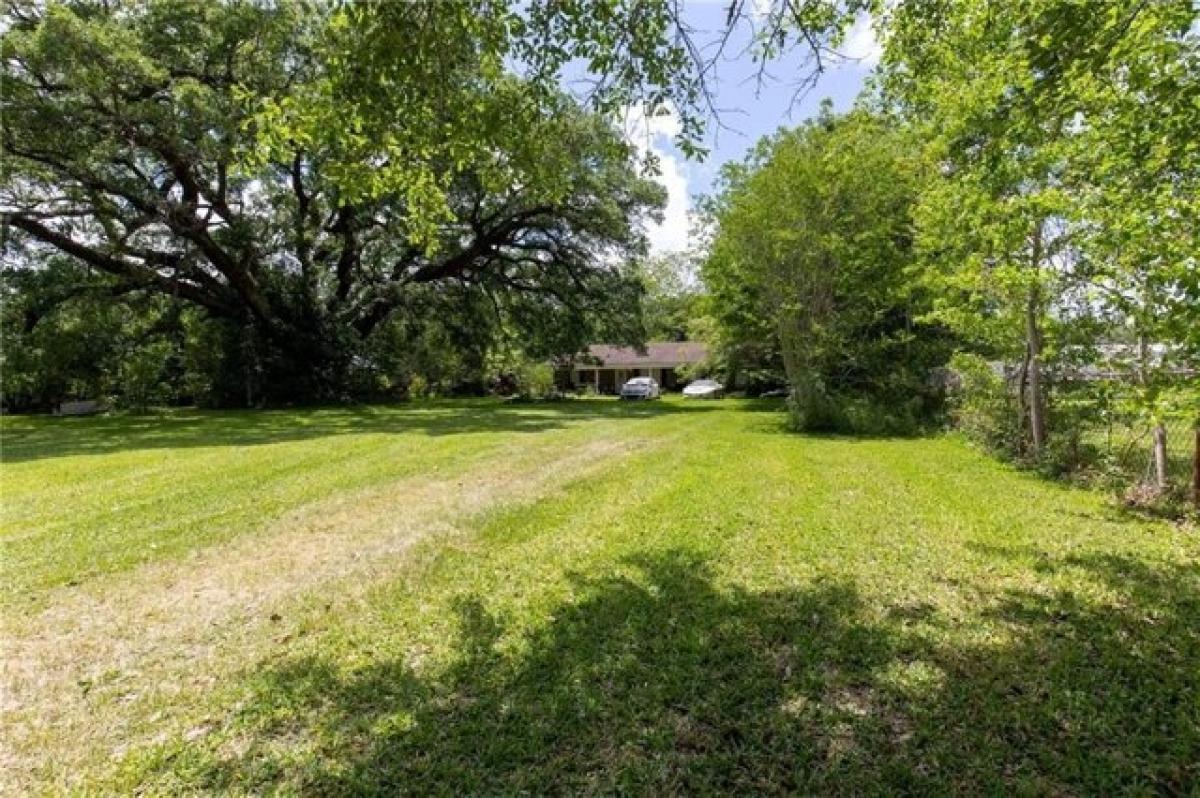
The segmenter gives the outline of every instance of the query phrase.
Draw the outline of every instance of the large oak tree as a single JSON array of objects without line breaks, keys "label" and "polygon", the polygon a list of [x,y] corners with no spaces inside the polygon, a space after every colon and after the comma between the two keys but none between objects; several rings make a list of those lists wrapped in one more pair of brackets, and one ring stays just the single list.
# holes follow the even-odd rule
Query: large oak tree
[{"label": "large oak tree", "polygon": [[[21,267],[35,266],[45,252],[62,252],[115,279],[113,297],[135,292],[160,292],[239,325],[283,355],[289,368],[307,373],[315,394],[336,394],[360,345],[390,316],[437,289],[473,292],[510,327],[522,329],[532,354],[573,350],[593,335],[636,340],[636,282],[626,265],[643,245],[639,222],[662,202],[661,189],[641,176],[612,126],[557,95],[531,92],[516,78],[497,79],[466,39],[438,79],[452,87],[456,105],[439,118],[435,104],[407,104],[403,90],[387,98],[396,124],[370,133],[389,137],[385,156],[374,146],[356,147],[352,108],[335,137],[267,127],[273,102],[314,95],[329,83],[332,15],[298,4],[165,2],[148,3],[55,2],[45,9],[13,12],[4,43],[3,157],[7,260]],[[420,145],[440,125],[451,139],[464,97],[473,97],[473,126],[489,132],[490,147],[428,151]],[[374,172],[395,178],[403,161],[422,164],[408,184],[382,183],[373,190],[354,190]],[[437,209],[418,208],[423,191],[439,197]]]}]

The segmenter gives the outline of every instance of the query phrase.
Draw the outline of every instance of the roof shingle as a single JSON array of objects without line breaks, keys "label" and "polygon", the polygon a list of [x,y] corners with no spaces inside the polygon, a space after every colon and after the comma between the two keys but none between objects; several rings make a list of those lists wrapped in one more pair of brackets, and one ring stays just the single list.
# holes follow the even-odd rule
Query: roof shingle
[{"label": "roof shingle", "polygon": [[616,346],[600,344],[589,346],[588,355],[600,361],[602,365],[610,367],[634,367],[651,365],[670,366],[703,362],[708,356],[707,346],[700,342],[651,342],[646,344],[646,353],[641,354],[631,347]]}]

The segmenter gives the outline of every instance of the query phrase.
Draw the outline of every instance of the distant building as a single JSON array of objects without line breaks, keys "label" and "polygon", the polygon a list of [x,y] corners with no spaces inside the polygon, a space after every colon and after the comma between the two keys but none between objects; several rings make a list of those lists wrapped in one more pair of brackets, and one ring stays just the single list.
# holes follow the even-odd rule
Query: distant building
[{"label": "distant building", "polygon": [[569,370],[573,387],[592,386],[598,393],[615,394],[628,379],[639,376],[648,376],[657,380],[664,390],[673,390],[683,386],[676,370],[683,366],[703,363],[708,357],[707,345],[699,342],[648,342],[643,353],[631,348],[599,344],[590,346],[586,354],[575,359]]},{"label": "distant building", "polygon": [[[1196,366],[1180,359],[1180,349],[1162,344],[1149,344],[1143,353],[1136,345],[1120,343],[1098,344],[1092,351],[1081,347],[1065,347],[1060,363],[1042,365],[1041,373],[1053,380],[1069,382],[1129,381],[1137,379],[1143,356],[1145,367],[1155,372],[1158,377],[1182,379],[1196,376],[1198,372]],[[1021,370],[1020,362],[989,361],[990,368],[999,376],[1010,382],[1017,381]]]}]

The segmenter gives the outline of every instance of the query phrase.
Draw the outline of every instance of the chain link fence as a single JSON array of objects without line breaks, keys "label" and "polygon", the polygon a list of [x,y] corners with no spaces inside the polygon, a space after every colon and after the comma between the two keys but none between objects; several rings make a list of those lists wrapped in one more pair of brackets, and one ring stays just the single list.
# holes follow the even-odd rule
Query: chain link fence
[{"label": "chain link fence", "polygon": [[1050,386],[1050,393],[1059,409],[1060,433],[1078,442],[1081,448],[1080,464],[1122,494],[1128,502],[1140,504],[1164,500],[1179,503],[1185,501],[1200,509],[1198,434],[1200,423],[1196,402],[1200,386],[1189,373],[1160,387],[1161,395],[1172,397],[1152,412],[1135,399],[1140,390],[1129,375],[1111,376],[1093,380],[1059,382]]},{"label": "chain link fence", "polygon": [[1151,383],[1124,369],[1067,369],[1043,372],[1047,438],[1041,450],[1034,450],[1020,374],[1016,369],[972,355],[959,355],[952,359],[948,384],[952,424],[969,437],[1001,455],[1051,473],[1109,489],[1130,504],[1175,511],[1190,507],[1200,513],[1200,435],[1200,376],[1191,369],[1156,375]]},{"label": "chain link fence", "polygon": [[1129,412],[1110,411],[1102,414],[1104,422],[1088,427],[1086,437],[1099,450],[1098,465],[1107,471],[1113,482],[1123,483],[1128,490],[1145,494],[1156,492],[1168,493],[1174,497],[1196,499],[1197,421],[1180,413],[1166,414],[1156,419]]}]

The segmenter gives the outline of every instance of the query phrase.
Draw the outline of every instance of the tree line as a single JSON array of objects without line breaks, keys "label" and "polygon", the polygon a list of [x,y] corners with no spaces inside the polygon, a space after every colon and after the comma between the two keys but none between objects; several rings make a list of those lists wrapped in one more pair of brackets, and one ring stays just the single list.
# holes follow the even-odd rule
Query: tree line
[{"label": "tree line", "polygon": [[[4,407],[44,407],[70,395],[115,393],[134,404],[165,400],[228,404],[398,396],[421,390],[481,390],[488,379],[602,341],[636,344],[650,337],[711,339],[729,378],[752,389],[789,383],[794,423],[806,429],[910,429],[937,417],[952,355],[959,374],[989,385],[982,361],[1009,365],[1002,418],[981,421],[990,437],[1015,453],[1041,456],[1077,409],[1061,376],[1101,368],[1133,374],[1124,401],[1152,420],[1190,411],[1195,386],[1181,381],[1200,347],[1197,239],[1200,112],[1197,11],[1190,1],[1078,0],[728,3],[725,31],[711,47],[697,41],[677,2],[239,3],[73,1],[11,6],[3,38],[4,296]],[[853,112],[819,116],[761,142],[744,162],[724,167],[718,190],[702,203],[701,292],[645,256],[644,223],[658,212],[664,196],[613,121],[622,108],[677,109],[684,153],[701,155],[713,64],[736,26],[752,28],[752,55],[765,63],[796,47],[807,55],[804,87],[836,57],[851,22],[873,11],[884,58]],[[582,93],[563,93],[563,70],[581,62],[593,80]]]},{"label": "tree line", "polygon": [[[633,266],[645,254],[644,222],[658,214],[664,195],[613,121],[625,108],[676,105],[682,116],[681,148],[699,153],[709,70],[676,3],[645,3],[471,0],[402,3],[55,0],[8,4],[3,35],[2,189],[5,376],[0,398],[7,409],[47,407],[68,396],[109,394],[129,404],[168,401],[232,404],[406,395],[411,386],[473,391],[506,368],[576,351],[593,340],[638,344],[646,335],[639,305],[645,282]],[[812,11],[788,0],[761,16],[773,48],[831,42],[862,2]],[[564,68],[581,62],[594,80],[583,92],[563,93]],[[752,12],[740,1],[729,8],[728,25],[742,24]]]},{"label": "tree line", "polygon": [[[1087,426],[1117,407],[1152,430],[1155,477],[1165,481],[1168,419],[1179,419],[1187,436],[1200,414],[1200,88],[1200,13],[1191,2],[899,2],[880,18],[884,60],[853,112],[838,116],[826,107],[816,119],[763,141],[743,163],[730,165],[704,210],[711,238],[703,271],[719,319],[727,357],[737,361],[740,344],[774,339],[791,386],[793,422],[802,429],[906,429],[918,423],[948,386],[959,420],[995,448],[1035,461],[1079,451]],[[953,354],[952,372],[934,371]]]}]

